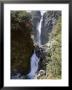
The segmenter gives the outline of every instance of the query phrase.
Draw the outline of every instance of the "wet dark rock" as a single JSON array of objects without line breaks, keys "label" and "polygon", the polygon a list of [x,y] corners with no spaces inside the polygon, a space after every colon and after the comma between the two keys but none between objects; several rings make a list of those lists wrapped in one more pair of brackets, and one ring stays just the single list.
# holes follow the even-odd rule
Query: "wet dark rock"
[{"label": "wet dark rock", "polygon": [[42,47],[44,46],[40,46],[36,45],[35,48],[35,52],[37,56],[40,60],[39,62],[39,66],[38,71],[42,69],[46,70],[44,69],[46,69],[45,62],[46,61],[45,57],[47,53],[45,53],[45,48]]},{"label": "wet dark rock", "polygon": [[22,75],[21,73],[17,73],[15,74],[11,74],[11,79],[26,79],[26,75]]}]

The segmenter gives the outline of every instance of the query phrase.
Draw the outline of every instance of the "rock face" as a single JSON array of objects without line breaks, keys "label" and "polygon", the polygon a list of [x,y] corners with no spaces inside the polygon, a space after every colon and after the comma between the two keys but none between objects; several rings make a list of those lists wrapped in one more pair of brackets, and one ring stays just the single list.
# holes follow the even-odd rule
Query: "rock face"
[{"label": "rock face", "polygon": [[38,31],[37,29],[41,16],[41,15],[40,11],[33,11],[31,12],[32,18],[33,29],[34,41],[35,42],[39,41],[38,40],[38,36],[37,38]]},{"label": "rock face", "polygon": [[30,66],[30,58],[32,54],[34,49],[33,42],[31,38],[32,25],[29,17],[29,13],[23,12],[24,11],[20,12],[21,11],[17,12],[17,11],[14,12],[15,11],[11,12],[11,71],[12,75],[14,72],[15,74],[18,73],[23,74],[27,74],[29,72]]},{"label": "rock face", "polygon": [[42,44],[46,44],[48,42],[49,38],[49,34],[52,32],[53,28],[57,21],[59,16],[61,16],[61,11],[48,11],[44,14],[43,19],[42,25],[41,36],[41,42]]}]

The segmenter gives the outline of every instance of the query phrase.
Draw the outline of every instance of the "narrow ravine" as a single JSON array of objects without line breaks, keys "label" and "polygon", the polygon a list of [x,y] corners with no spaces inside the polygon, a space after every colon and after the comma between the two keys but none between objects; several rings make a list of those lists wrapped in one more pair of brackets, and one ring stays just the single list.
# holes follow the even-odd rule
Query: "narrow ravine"
[{"label": "narrow ravine", "polygon": [[61,67],[62,58],[61,57],[61,47],[62,49],[61,42],[62,22],[62,12],[57,10],[58,11],[50,10],[23,10],[25,11],[21,10],[23,11],[11,11],[11,65],[10,78],[13,79],[30,79],[28,80],[35,79],[61,79],[62,74]]},{"label": "narrow ravine", "polygon": [[36,39],[37,37],[37,42],[35,42],[37,45],[38,47],[38,51],[36,46],[34,50],[34,51],[30,59],[30,70],[28,74],[26,75],[21,75],[21,73],[17,72],[17,74],[16,72],[14,76],[14,74],[10,77],[13,79],[35,79],[37,74],[38,74],[39,65],[40,59],[40,52],[39,48],[41,47],[41,30],[42,26],[43,16],[44,12],[43,11],[39,11],[41,12],[41,17],[37,27],[37,33],[38,31],[37,35]]},{"label": "narrow ravine", "polygon": [[[29,79],[34,79],[37,74],[38,71],[40,58],[37,56],[37,53],[40,51],[36,52],[34,49],[34,52],[31,58],[30,67],[30,71],[27,76],[28,76]],[[39,48],[41,45],[41,31],[43,18],[43,12],[41,12],[41,18],[37,28],[38,32],[37,35],[38,40],[37,38],[38,41],[37,42]]]}]

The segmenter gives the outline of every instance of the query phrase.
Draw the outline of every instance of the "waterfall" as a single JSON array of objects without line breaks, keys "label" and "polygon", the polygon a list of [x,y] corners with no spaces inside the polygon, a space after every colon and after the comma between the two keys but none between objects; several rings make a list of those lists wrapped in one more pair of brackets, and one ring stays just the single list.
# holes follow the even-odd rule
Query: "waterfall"
[{"label": "waterfall", "polygon": [[[31,69],[27,76],[28,76],[29,79],[34,79],[35,75],[36,76],[39,66],[38,68],[38,64],[40,60],[39,56],[38,58],[34,49],[34,52],[30,59],[31,60],[30,65],[30,69]],[[37,37],[37,43],[39,47],[41,44],[41,27],[43,19],[43,13],[45,12],[41,12],[41,18],[37,28],[38,32]]]},{"label": "waterfall", "polygon": [[37,73],[39,60],[40,60],[36,55],[35,50],[34,52],[30,60],[31,60],[31,64],[30,62],[31,68],[30,72],[27,76],[29,77],[27,78],[33,79]]},{"label": "waterfall", "polygon": [[41,16],[41,18],[37,28],[38,32],[37,36],[38,40],[39,47],[41,44],[41,27],[43,19],[43,16]]}]

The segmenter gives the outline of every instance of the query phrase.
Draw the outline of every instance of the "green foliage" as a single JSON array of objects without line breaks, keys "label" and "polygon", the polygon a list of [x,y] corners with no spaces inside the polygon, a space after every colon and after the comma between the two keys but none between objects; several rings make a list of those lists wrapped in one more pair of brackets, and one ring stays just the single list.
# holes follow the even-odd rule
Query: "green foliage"
[{"label": "green foliage", "polygon": [[50,34],[49,40],[47,44],[43,45],[46,46],[47,54],[46,56],[45,54],[45,58],[44,61],[46,62],[43,62],[47,64],[45,64],[46,66],[46,75],[44,75],[37,78],[40,79],[61,79],[61,18],[59,15],[58,21],[57,19],[56,23],[53,28],[52,32]]},{"label": "green foliage", "polygon": [[51,34],[50,41],[50,46],[48,52],[48,60],[50,60],[49,64],[48,62],[46,68],[47,78],[50,79],[56,79],[61,78],[61,18],[60,16],[56,24],[53,28],[53,30]]},{"label": "green foliage", "polygon": [[29,26],[33,26],[31,24],[31,17],[30,13],[29,13],[25,11],[11,11],[11,27],[12,25],[11,29],[14,30],[18,30],[19,28],[22,29],[22,27],[26,28],[27,27],[28,29],[28,25],[30,29],[31,27]]},{"label": "green foliage", "polygon": [[23,20],[30,20],[31,18],[31,17],[30,13],[29,13],[25,11],[11,11],[11,15],[12,19],[10,20],[14,21],[19,22]]}]

